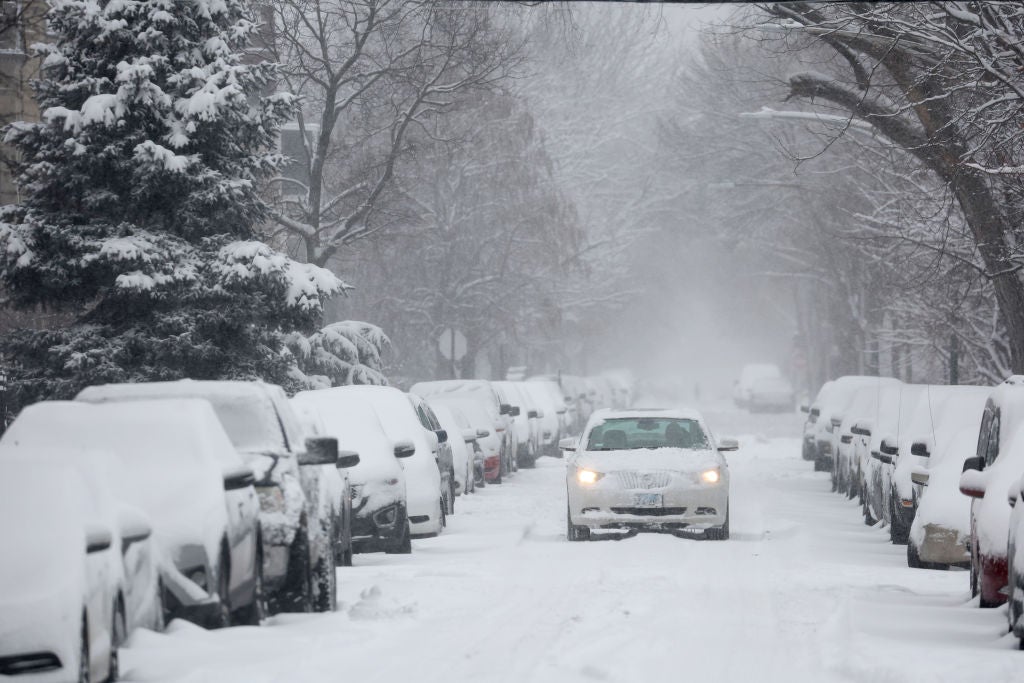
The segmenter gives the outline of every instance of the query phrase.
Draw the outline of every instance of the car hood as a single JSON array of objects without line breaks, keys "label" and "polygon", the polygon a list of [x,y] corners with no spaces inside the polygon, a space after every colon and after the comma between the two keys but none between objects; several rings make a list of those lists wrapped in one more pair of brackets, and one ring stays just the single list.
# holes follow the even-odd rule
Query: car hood
[{"label": "car hood", "polygon": [[724,464],[724,460],[716,452],[709,449],[698,450],[671,448],[660,448],[656,449],[635,449],[604,451],[584,451],[573,460],[573,464],[578,467],[592,469],[600,472],[623,471],[641,471],[652,470],[686,472],[696,472]]}]

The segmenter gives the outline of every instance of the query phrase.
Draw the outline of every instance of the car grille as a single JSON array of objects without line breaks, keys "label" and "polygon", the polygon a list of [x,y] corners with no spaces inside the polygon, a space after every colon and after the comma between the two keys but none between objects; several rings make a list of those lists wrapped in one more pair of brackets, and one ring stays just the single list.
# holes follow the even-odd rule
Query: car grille
[{"label": "car grille", "polygon": [[681,515],[685,514],[687,508],[683,507],[664,507],[660,508],[640,507],[612,507],[611,511],[616,514],[626,514],[644,516],[666,516]]},{"label": "car grille", "polygon": [[670,474],[667,472],[650,472],[618,471],[615,474],[619,484],[622,488],[629,489],[648,489],[663,488],[669,485],[670,481]]}]

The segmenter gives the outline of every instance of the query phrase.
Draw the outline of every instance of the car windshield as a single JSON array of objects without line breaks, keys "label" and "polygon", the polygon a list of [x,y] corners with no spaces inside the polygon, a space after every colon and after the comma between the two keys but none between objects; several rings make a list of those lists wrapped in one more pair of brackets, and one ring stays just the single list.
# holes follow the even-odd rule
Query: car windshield
[{"label": "car windshield", "polygon": [[709,447],[707,438],[698,421],[691,419],[650,417],[610,418],[591,429],[588,439],[587,450],[600,451],[666,448],[705,449]]}]

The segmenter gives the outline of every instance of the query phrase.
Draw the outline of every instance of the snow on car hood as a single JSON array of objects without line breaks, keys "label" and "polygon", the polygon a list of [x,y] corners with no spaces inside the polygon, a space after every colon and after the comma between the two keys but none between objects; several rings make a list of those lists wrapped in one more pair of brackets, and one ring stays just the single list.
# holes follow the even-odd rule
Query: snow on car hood
[{"label": "snow on car hood", "polygon": [[698,450],[666,447],[654,449],[630,449],[606,451],[585,451],[571,460],[575,466],[605,472],[628,470],[635,471],[652,470],[686,472],[697,472],[713,467],[726,465],[724,459],[715,451],[708,449]]}]

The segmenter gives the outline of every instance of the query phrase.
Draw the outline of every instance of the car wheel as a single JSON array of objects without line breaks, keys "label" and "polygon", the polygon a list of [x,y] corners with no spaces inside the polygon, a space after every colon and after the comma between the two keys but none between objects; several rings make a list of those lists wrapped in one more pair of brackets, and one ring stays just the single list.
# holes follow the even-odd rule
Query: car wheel
[{"label": "car wheel", "polygon": [[78,675],[78,683],[89,683],[91,679],[90,662],[89,637],[87,619],[83,612],[80,637],[81,641],[80,648],[80,657]]},{"label": "car wheel", "polygon": [[918,569],[923,568],[918,549],[912,541],[908,541],[907,548],[907,561],[908,567]]},{"label": "car wheel", "polygon": [[258,545],[256,555],[254,560],[255,570],[253,594],[251,603],[240,610],[237,616],[238,623],[257,626],[270,615],[264,580],[263,559],[262,545]]},{"label": "car wheel", "polygon": [[118,680],[120,671],[119,664],[119,649],[125,641],[127,636],[127,631],[125,614],[122,600],[119,597],[114,606],[113,613],[113,620],[111,628],[111,644],[109,656],[108,673],[107,681],[112,682]]},{"label": "car wheel", "polygon": [[872,516],[870,508],[866,499],[862,502],[862,512],[864,519],[864,525],[872,526],[877,522]]},{"label": "car wheel", "polygon": [[219,600],[218,608],[213,621],[212,628],[224,628],[231,625],[230,584],[230,566],[226,554],[223,550],[218,564],[217,573],[217,593]]},{"label": "car wheel", "polygon": [[287,575],[285,583],[281,591],[281,596],[279,602],[281,611],[296,612],[313,612],[312,577],[312,568],[310,564],[310,549],[308,533],[303,526],[297,533],[290,549]]},{"label": "car wheel", "polygon": [[972,597],[978,596],[979,592],[979,580],[977,568],[978,564],[977,554],[973,543],[972,542],[971,553],[970,580],[970,585]]},{"label": "car wheel", "polygon": [[730,512],[727,502],[727,510],[725,522],[722,526],[718,527],[710,528],[705,531],[705,538],[708,540],[715,540],[717,541],[728,540],[730,536]]},{"label": "car wheel", "polygon": [[412,552],[410,535],[407,523],[406,523],[402,536],[391,546],[385,551],[388,554],[409,554]]},{"label": "car wheel", "polygon": [[[317,561],[313,578],[313,584],[315,596],[313,600],[313,607],[316,612],[332,612],[336,610],[337,604],[337,582],[334,543],[326,543],[325,551]],[[332,532],[331,537],[335,536]]]},{"label": "car wheel", "polygon": [[448,514],[454,514],[455,512],[456,495],[455,488],[455,476],[453,471],[450,476],[449,485],[449,505]]},{"label": "car wheel", "polygon": [[447,514],[448,504],[443,496],[439,501],[439,513],[440,525],[438,531],[439,534],[447,525]]},{"label": "car wheel", "polygon": [[589,540],[590,536],[590,528],[583,526],[577,526],[572,524],[571,517],[567,506],[567,539],[572,542],[576,542]]}]

